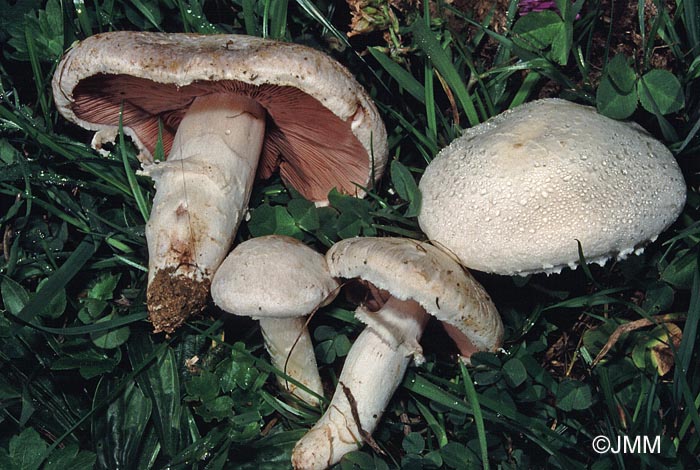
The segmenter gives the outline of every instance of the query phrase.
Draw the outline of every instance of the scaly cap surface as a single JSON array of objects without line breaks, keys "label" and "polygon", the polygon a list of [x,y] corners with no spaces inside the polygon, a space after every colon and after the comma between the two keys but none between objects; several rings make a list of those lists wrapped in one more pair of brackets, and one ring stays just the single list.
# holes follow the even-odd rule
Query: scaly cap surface
[{"label": "scaly cap surface", "polygon": [[622,258],[654,239],[677,218],[685,202],[686,188],[682,174],[671,152],[638,125],[613,120],[596,113],[596,109],[557,99],[544,99],[517,107],[470,129],[439,153],[427,168],[419,184],[423,196],[421,213],[418,218],[421,228],[432,241],[452,252],[469,268],[504,275],[559,271],[564,266],[574,267],[579,260],[577,239],[588,261],[602,263],[611,256]]}]

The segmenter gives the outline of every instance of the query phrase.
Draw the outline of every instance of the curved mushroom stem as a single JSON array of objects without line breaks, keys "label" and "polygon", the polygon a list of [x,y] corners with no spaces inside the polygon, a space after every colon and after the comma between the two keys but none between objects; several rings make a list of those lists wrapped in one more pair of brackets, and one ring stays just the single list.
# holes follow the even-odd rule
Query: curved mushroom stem
[{"label": "curved mushroom stem", "polygon": [[[312,344],[306,324],[306,317],[299,318],[259,318],[261,330],[264,338],[266,348],[271,357],[272,363],[275,367],[301,383],[318,395],[323,396],[323,389]],[[311,405],[317,405],[319,401],[317,397],[299,388],[282,377],[277,377],[280,386]]]},{"label": "curved mushroom stem", "polygon": [[265,111],[259,104],[247,98],[233,95],[212,94],[196,98],[179,126],[167,161],[145,167],[144,173],[154,178],[156,189],[151,215],[146,227],[149,256],[149,282],[147,296],[149,315],[155,331],[172,332],[190,316],[203,309],[209,290],[210,278],[228,252],[241,218],[247,207],[264,137]]},{"label": "curved mushroom stem", "polygon": [[390,295],[380,309],[373,311],[362,305],[356,309],[355,316],[378,333],[380,337],[400,350],[407,356],[412,356],[415,362],[419,365],[425,362],[422,352],[422,348],[419,343],[423,328],[429,317],[423,308],[416,302],[411,300],[405,302]]},{"label": "curved mushroom stem", "polygon": [[[327,411],[313,427],[295,446],[292,456],[293,467],[297,470],[322,470],[338,462],[347,453],[356,450],[371,436],[389,401],[402,379],[411,358],[400,344],[377,332],[369,325],[358,337],[347,356],[337,387]],[[428,317],[426,313],[415,301],[401,301],[392,298],[373,315],[394,316],[404,321],[393,321],[393,327],[402,329],[399,337],[420,339]]]}]

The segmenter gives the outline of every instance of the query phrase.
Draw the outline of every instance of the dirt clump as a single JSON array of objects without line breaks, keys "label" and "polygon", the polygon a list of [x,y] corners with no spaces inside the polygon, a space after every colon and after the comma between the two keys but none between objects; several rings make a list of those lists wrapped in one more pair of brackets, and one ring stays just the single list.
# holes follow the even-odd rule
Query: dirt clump
[{"label": "dirt clump", "polygon": [[172,333],[190,318],[201,313],[206,305],[210,289],[210,281],[206,276],[201,280],[196,280],[178,273],[176,267],[170,267],[157,272],[149,287],[147,295],[147,303],[149,311],[149,321],[154,325],[154,333],[164,332]]}]

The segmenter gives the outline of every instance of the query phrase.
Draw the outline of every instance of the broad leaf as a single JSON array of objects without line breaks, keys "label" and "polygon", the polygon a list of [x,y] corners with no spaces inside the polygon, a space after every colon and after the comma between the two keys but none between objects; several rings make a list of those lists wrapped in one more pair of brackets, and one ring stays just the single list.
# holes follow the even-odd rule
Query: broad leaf
[{"label": "broad leaf", "polygon": [[420,210],[421,202],[421,193],[410,171],[402,164],[397,160],[393,160],[390,167],[390,174],[393,185],[397,193],[401,198],[409,203],[408,207],[404,214],[407,218],[417,216]]},{"label": "broad leaf", "polygon": [[637,97],[636,93],[632,92],[623,95],[613,84],[609,78],[604,77],[599,84],[596,95],[596,105],[599,112],[608,117],[615,119],[624,119],[632,115],[637,107]]},{"label": "broad leaf", "polygon": [[648,111],[655,114],[658,112],[663,115],[678,111],[684,107],[685,102],[682,87],[678,79],[670,71],[659,69],[654,69],[642,76],[637,85],[637,91],[642,106]]},{"label": "broad leaf", "polygon": [[593,402],[592,393],[589,385],[575,380],[565,380],[559,384],[556,396],[557,396],[557,401],[556,406],[564,411],[581,410],[589,408]]}]

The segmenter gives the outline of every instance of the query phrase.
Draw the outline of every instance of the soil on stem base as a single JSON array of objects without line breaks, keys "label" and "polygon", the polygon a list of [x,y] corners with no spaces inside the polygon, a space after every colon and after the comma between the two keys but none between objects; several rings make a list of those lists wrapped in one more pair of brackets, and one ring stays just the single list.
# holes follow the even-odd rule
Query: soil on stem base
[{"label": "soil on stem base", "polygon": [[154,333],[164,332],[169,333],[173,332],[191,317],[201,313],[206,303],[210,288],[210,281],[207,276],[199,281],[177,273],[177,268],[170,267],[158,271],[150,284],[147,295],[147,303],[149,307],[149,319],[154,328]]}]

